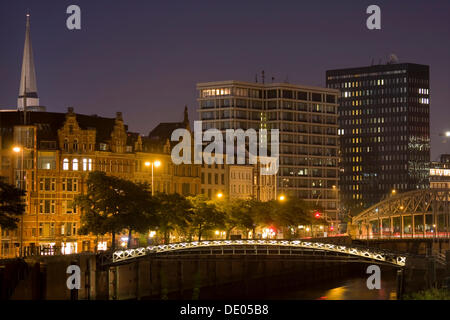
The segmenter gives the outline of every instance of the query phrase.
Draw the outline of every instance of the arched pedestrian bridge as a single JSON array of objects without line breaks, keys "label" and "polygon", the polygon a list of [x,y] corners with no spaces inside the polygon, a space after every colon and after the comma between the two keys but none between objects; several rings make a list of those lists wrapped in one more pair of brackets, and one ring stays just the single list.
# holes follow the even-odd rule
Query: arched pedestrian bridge
[{"label": "arched pedestrian bridge", "polygon": [[424,190],[417,190],[403,193],[392,196],[369,208],[353,218],[352,224],[357,227],[357,233],[356,237],[360,239],[414,239],[419,238],[438,239],[443,238],[448,239],[450,235],[449,223],[450,203],[450,189],[428,189]]},{"label": "arched pedestrian bridge", "polygon": [[365,262],[371,262],[385,264],[398,267],[405,267],[407,257],[403,254],[397,254],[379,249],[358,247],[327,243],[302,241],[300,240],[212,240],[210,241],[202,241],[177,243],[117,251],[113,252],[111,264],[120,264],[129,262],[144,257],[158,257],[164,255],[184,255],[188,254],[197,255],[278,255],[289,255],[311,259],[315,257],[323,259],[329,258],[333,260]]}]

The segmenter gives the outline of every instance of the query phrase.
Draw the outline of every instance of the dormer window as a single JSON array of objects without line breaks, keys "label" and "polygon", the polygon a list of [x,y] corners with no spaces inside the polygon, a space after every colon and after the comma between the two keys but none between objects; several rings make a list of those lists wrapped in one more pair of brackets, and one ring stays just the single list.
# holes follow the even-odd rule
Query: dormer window
[{"label": "dormer window", "polygon": [[68,139],[64,139],[64,150],[65,152],[69,152],[69,148]]},{"label": "dormer window", "polygon": [[73,145],[73,150],[74,152],[78,152],[78,141],[79,140],[75,139]]},{"label": "dormer window", "polygon": [[101,151],[107,151],[108,149],[108,144],[104,143],[100,143],[100,147],[99,145]]}]

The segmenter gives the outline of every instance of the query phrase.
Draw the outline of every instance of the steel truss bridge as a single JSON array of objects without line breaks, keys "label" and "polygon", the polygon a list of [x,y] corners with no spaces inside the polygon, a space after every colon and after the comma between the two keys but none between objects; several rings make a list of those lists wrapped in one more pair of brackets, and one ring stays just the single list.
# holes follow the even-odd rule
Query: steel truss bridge
[{"label": "steel truss bridge", "polygon": [[209,241],[202,241],[177,243],[117,251],[113,252],[112,259],[108,264],[113,265],[126,263],[142,257],[157,257],[171,255],[199,255],[197,254],[209,255],[290,255],[294,257],[304,257],[309,259],[312,256],[324,259],[336,260],[354,262],[369,262],[388,265],[398,267],[404,267],[406,264],[407,256],[404,254],[397,254],[379,249],[359,247],[317,242],[309,242],[298,240],[213,240]]},{"label": "steel truss bridge", "polygon": [[369,208],[354,217],[352,223],[358,227],[358,231],[357,238],[364,239],[411,239],[420,238],[439,239],[441,238],[450,239],[449,217],[450,211],[450,189],[427,189],[425,190],[417,190],[403,193],[392,196]]}]

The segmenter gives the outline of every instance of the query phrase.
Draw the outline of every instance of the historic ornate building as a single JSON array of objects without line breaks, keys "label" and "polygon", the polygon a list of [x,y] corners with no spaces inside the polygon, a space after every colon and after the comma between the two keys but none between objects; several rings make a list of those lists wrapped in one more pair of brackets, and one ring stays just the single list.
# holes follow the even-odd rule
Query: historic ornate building
[{"label": "historic ornate building", "polygon": [[[69,108],[67,113],[4,111],[0,112],[0,160],[1,166],[0,175],[6,177],[8,181],[25,190],[27,207],[18,230],[11,232],[5,230],[1,232],[1,254],[4,258],[17,255],[21,246],[25,248],[42,247],[60,247],[64,253],[90,251],[94,249],[95,237],[77,235],[77,231],[80,226],[80,211],[73,203],[76,196],[86,191],[86,182],[89,172],[99,170],[108,174],[135,181],[152,183],[152,169],[148,164],[158,160],[162,165],[154,169],[154,192],[161,192],[187,194],[197,194],[200,189],[200,165],[173,165],[170,155],[170,143],[165,135],[156,140],[151,135],[146,137],[129,131],[119,111],[115,119],[75,114],[73,108]],[[105,242],[100,241],[97,247],[101,249],[110,244],[109,237],[105,237]],[[188,127],[187,112],[184,121],[173,125]]]}]

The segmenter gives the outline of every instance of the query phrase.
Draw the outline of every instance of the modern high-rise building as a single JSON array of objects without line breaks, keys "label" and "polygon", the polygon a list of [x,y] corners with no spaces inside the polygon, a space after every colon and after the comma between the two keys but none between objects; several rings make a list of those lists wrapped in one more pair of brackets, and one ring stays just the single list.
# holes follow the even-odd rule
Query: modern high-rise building
[{"label": "modern high-rise building", "polygon": [[277,178],[277,193],[299,198],[310,202],[319,209],[323,209],[327,216],[337,221],[338,197],[338,117],[337,104],[338,90],[282,83],[251,83],[231,80],[227,81],[200,83],[196,85],[199,92],[198,101],[199,118],[203,123],[203,130],[214,128],[224,131],[228,129],[279,129],[279,170]]},{"label": "modern high-rise building", "polygon": [[407,63],[393,63],[388,64],[326,71],[326,87],[340,90],[339,107],[339,130],[342,161],[340,183],[340,188],[343,206],[355,213],[376,203],[392,193],[429,187],[430,151],[430,127],[429,117],[430,105],[429,66]]}]

